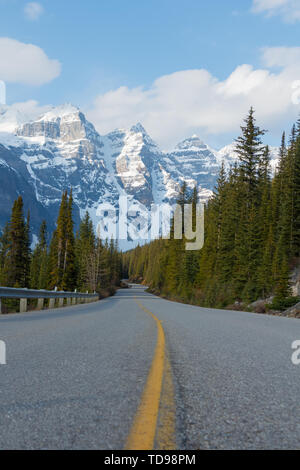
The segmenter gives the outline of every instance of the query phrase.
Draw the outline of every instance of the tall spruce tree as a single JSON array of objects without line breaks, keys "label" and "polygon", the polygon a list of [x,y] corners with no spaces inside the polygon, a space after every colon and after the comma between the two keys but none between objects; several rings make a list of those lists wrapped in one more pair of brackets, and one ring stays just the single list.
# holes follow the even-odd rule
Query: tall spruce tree
[{"label": "tall spruce tree", "polygon": [[29,225],[25,221],[23,211],[23,200],[20,195],[14,203],[12,210],[11,218],[9,223],[7,237],[8,235],[8,247],[4,263],[3,273],[6,285],[9,287],[28,287],[28,278],[30,254],[29,241]]},{"label": "tall spruce tree", "polygon": [[50,245],[49,258],[49,286],[52,288],[56,287],[62,290],[73,290],[77,284],[76,270],[75,253],[75,247],[74,228],[72,212],[73,199],[71,191],[69,199],[67,191],[62,194],[62,198],[57,223],[57,227],[53,234]]},{"label": "tall spruce tree", "polygon": [[7,223],[4,227],[3,231],[0,237],[0,285],[5,286],[7,285],[7,283],[5,271],[5,264],[10,245],[9,240],[9,223]]}]

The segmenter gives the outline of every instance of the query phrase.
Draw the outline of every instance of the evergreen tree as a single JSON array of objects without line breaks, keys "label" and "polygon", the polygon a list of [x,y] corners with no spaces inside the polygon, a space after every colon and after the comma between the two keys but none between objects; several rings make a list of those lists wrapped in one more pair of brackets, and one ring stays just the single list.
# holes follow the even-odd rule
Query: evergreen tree
[{"label": "evergreen tree", "polygon": [[[77,234],[75,242],[75,250],[77,263],[78,281],[78,287],[83,291],[91,288],[90,282],[88,274],[90,259],[95,249],[95,238],[93,225],[88,212],[87,211],[84,218],[81,222]],[[93,282],[93,287],[95,284]]]},{"label": "evergreen tree", "polygon": [[23,213],[23,200],[20,195],[14,203],[8,229],[8,247],[4,263],[3,274],[7,287],[28,287],[28,270],[30,257],[29,238],[29,229],[25,221]]},{"label": "evergreen tree", "polygon": [[9,240],[9,224],[7,223],[4,228],[2,233],[0,237],[0,285],[6,286],[7,284],[5,272],[4,268],[7,255],[8,254],[10,245]]},{"label": "evergreen tree", "polygon": [[63,252],[63,263],[62,288],[64,290],[74,290],[77,285],[77,276],[75,254],[75,240],[74,233],[73,210],[73,202],[72,189],[67,202],[66,215],[65,240],[65,244]]},{"label": "evergreen tree", "polygon": [[58,217],[57,222],[57,227],[53,234],[53,236],[50,244],[49,263],[49,280],[50,278],[49,286],[52,288],[56,287],[60,290],[74,290],[77,284],[75,254],[75,248],[74,227],[72,213],[73,198],[71,193],[69,199],[67,191],[63,193]]},{"label": "evergreen tree", "polygon": [[248,204],[250,205],[256,202],[256,190],[258,182],[258,171],[260,160],[264,153],[265,149],[262,143],[261,137],[265,134],[266,131],[262,130],[257,126],[255,125],[254,110],[252,107],[249,112],[248,116],[245,120],[245,126],[241,126],[242,134],[236,141],[236,152],[239,158],[241,175],[247,187],[247,196]]},{"label": "evergreen tree", "polygon": [[294,156],[294,162],[293,185],[294,194],[293,203],[294,210],[293,215],[292,238],[292,256],[300,257],[300,134],[295,143]]}]

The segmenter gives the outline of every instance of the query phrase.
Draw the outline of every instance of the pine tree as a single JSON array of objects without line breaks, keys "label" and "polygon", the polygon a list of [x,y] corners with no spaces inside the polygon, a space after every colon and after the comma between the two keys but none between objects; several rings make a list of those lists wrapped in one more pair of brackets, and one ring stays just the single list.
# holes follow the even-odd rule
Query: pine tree
[{"label": "pine tree", "polygon": [[25,228],[24,252],[25,262],[24,283],[27,287],[30,283],[30,275],[31,255],[32,255],[31,251],[31,247],[30,238],[31,240],[30,231],[30,211],[28,210]]},{"label": "pine tree", "polygon": [[293,187],[294,193],[293,204],[294,210],[293,215],[292,238],[292,256],[300,257],[300,135],[296,140],[295,145],[293,181]]},{"label": "pine tree", "polygon": [[241,126],[242,134],[236,141],[236,152],[240,161],[240,171],[247,188],[247,197],[249,206],[256,202],[256,195],[255,191],[258,183],[258,171],[260,160],[264,153],[265,149],[260,138],[267,132],[255,125],[254,110],[251,106],[248,116],[245,120],[245,126]]},{"label": "pine tree", "polygon": [[6,286],[7,284],[4,268],[7,255],[8,254],[10,245],[9,240],[9,224],[7,223],[4,228],[0,238],[0,285]]},{"label": "pine tree", "polygon": [[[88,273],[90,268],[91,256],[93,256],[95,248],[95,238],[93,225],[88,212],[87,211],[84,218],[81,222],[77,234],[75,242],[75,249],[77,265],[78,279],[78,287],[83,291],[91,288],[90,274],[88,277]],[[93,288],[95,285],[95,281],[93,281]]]},{"label": "pine tree", "polygon": [[49,261],[49,286],[52,288],[56,287],[61,290],[73,290],[77,284],[75,250],[74,226],[73,222],[72,211],[73,200],[71,191],[69,200],[67,191],[63,193],[58,217],[57,222],[57,227],[53,234],[53,236],[50,244]]},{"label": "pine tree", "polygon": [[4,264],[3,273],[6,285],[9,287],[28,287],[28,271],[30,255],[29,240],[29,225],[26,225],[23,213],[23,200],[20,195],[14,203],[8,230],[8,248]]},{"label": "pine tree", "polygon": [[281,263],[279,275],[276,283],[275,292],[275,296],[274,300],[275,302],[279,300],[280,301],[290,296],[291,295],[290,280],[289,278],[290,274],[287,258],[284,258]]},{"label": "pine tree", "polygon": [[239,246],[237,250],[238,263],[242,269],[240,272],[241,289],[243,283],[242,298],[248,301],[254,300],[258,293],[257,282],[258,269],[261,253],[258,233],[259,229],[259,207],[262,195],[262,188],[267,180],[269,151],[262,145],[261,137],[267,132],[255,125],[254,111],[252,107],[245,121],[245,126],[241,126],[242,134],[237,140],[236,151],[239,157],[240,163],[240,178],[242,182],[241,193],[242,197],[241,204],[241,216],[240,229],[238,234],[239,238]]},{"label": "pine tree", "polygon": [[[179,295],[182,292],[185,276],[181,269],[185,262],[184,259],[185,251],[184,246],[185,242],[183,237],[184,229],[184,205],[188,202],[187,197],[187,186],[185,182],[181,187],[177,203],[177,209],[178,213],[177,217],[172,220],[170,232],[170,239],[167,243],[168,249],[168,255],[166,267],[166,283],[165,287],[167,291],[175,295]],[[175,220],[181,227],[176,226]]]},{"label": "pine tree", "polygon": [[63,290],[74,290],[77,285],[77,276],[75,256],[75,240],[74,233],[73,210],[73,202],[72,189],[67,203],[66,214],[66,221],[65,244],[63,252],[63,270],[62,281],[61,285]]}]

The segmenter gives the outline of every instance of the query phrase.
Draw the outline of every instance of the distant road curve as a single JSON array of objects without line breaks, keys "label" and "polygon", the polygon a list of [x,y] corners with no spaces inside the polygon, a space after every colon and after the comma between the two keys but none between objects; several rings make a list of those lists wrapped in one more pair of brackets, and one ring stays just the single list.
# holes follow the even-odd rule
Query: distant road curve
[{"label": "distant road curve", "polygon": [[193,449],[300,449],[300,366],[292,363],[292,343],[300,338],[300,320],[247,313],[200,308],[167,301],[148,294],[143,286],[134,286],[130,289],[119,290],[115,297],[95,303],[53,310],[0,317],[0,339],[6,343],[7,365],[0,365],[0,449]]}]

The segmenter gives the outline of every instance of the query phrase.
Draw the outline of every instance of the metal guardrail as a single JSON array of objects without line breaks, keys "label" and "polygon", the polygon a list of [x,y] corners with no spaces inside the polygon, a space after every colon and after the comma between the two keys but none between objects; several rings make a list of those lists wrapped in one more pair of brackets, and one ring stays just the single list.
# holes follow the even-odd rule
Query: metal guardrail
[{"label": "metal guardrail", "polygon": [[98,294],[93,294],[73,292],[58,291],[38,290],[26,289],[20,288],[16,288],[0,287],[0,298],[15,298],[20,299],[24,298],[31,299],[37,299],[42,298],[46,299],[55,298],[99,298]]},{"label": "metal guardrail", "polygon": [[99,300],[99,295],[95,293],[93,294],[76,292],[70,292],[60,291],[38,290],[19,288],[0,287],[0,315],[2,311],[1,299],[7,298],[12,299],[20,299],[20,312],[22,313],[27,311],[27,299],[37,299],[38,301],[37,308],[42,310],[44,306],[44,300],[49,298],[49,307],[50,309],[55,307],[55,300],[59,299],[58,307],[64,307],[64,299],[67,299],[67,305],[75,304],[79,301],[87,302],[91,302]]}]

